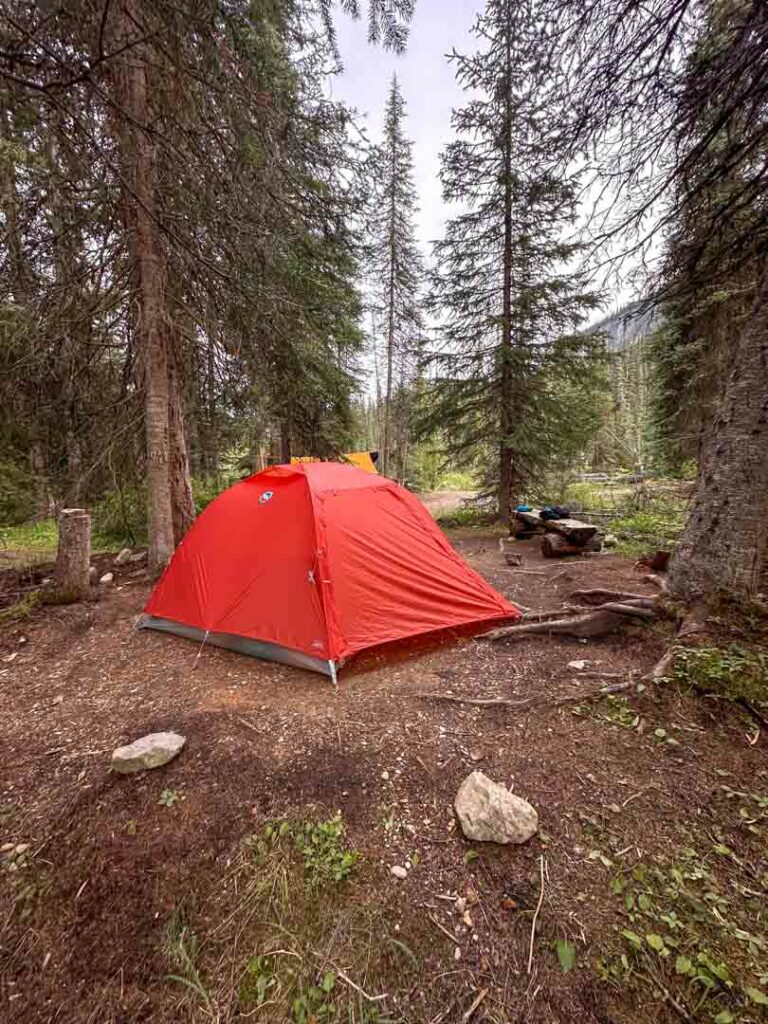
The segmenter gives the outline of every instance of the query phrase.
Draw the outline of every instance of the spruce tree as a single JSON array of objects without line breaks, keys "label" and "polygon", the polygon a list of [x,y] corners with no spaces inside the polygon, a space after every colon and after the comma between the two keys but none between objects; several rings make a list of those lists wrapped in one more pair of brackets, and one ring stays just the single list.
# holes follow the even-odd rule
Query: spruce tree
[{"label": "spruce tree", "polygon": [[[383,140],[373,151],[369,164],[371,182],[370,245],[370,275],[375,340],[376,334],[383,339],[383,353],[374,349],[373,360],[382,359],[383,365],[377,372],[382,383],[381,469],[383,473],[403,477],[406,473],[411,407],[408,395],[417,371],[423,327],[420,306],[420,290],[423,274],[422,258],[415,236],[416,191],[413,178],[412,142],[405,133],[406,108],[397,79],[393,77],[386,105]],[[397,424],[398,441],[395,445],[395,420]]]},{"label": "spruce tree", "polygon": [[490,0],[473,30],[483,47],[471,56],[453,55],[458,83],[475,97],[452,116],[457,137],[442,155],[441,178],[445,201],[462,203],[463,210],[447,224],[445,236],[436,246],[431,306],[438,323],[439,342],[431,358],[435,376],[421,430],[429,432],[443,425],[448,431],[451,457],[468,463],[477,453],[487,486],[497,494],[499,518],[509,521],[517,498],[548,471],[578,451],[593,429],[598,412],[593,396],[600,374],[602,344],[598,337],[578,330],[596,301],[581,276],[568,268],[578,254],[577,246],[563,238],[574,217],[575,182],[548,171],[555,157],[546,147],[550,127],[537,102],[539,41],[535,5],[514,0]]}]

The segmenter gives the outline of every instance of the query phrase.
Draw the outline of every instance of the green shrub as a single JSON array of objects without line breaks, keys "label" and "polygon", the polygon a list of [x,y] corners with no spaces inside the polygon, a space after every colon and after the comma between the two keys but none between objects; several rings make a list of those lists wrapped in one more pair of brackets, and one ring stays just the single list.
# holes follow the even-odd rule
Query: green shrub
[{"label": "green shrub", "polygon": [[0,524],[17,525],[23,523],[32,517],[35,511],[34,486],[34,479],[27,469],[13,462],[3,461],[0,465]]},{"label": "green shrub", "polygon": [[101,545],[121,547],[127,545],[131,547],[147,543],[148,537],[147,512],[147,489],[145,484],[139,485],[127,485],[121,488],[107,493],[104,498],[93,507],[92,514],[94,540]]},{"label": "green shrub", "polygon": [[[93,528],[94,538],[101,544],[107,546],[134,546],[146,544],[148,540],[147,509],[147,488],[145,483],[138,485],[128,485],[118,490],[111,491],[93,507]],[[211,481],[192,479],[196,516],[222,491]]]}]

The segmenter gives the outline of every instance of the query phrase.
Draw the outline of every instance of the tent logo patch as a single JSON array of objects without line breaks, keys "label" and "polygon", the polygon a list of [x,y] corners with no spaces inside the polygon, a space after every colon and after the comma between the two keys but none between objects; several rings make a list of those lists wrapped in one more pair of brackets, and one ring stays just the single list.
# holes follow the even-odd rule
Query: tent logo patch
[{"label": "tent logo patch", "polygon": [[259,504],[265,504],[271,500],[273,496],[273,492],[268,490],[262,493],[259,498]]}]

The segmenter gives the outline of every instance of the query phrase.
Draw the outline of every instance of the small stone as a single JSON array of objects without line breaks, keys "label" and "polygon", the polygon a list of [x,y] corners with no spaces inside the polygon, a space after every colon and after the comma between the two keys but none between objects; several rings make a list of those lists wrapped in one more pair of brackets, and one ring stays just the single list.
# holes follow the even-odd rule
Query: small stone
[{"label": "small stone", "polygon": [[172,732],[165,732],[147,735],[126,746],[117,748],[112,755],[111,768],[118,773],[130,773],[159,767],[167,763],[177,756],[186,742],[185,737]]},{"label": "small stone", "polygon": [[469,756],[472,761],[476,763],[484,759],[485,756],[482,751],[478,748],[473,748],[469,750]]},{"label": "small stone", "polygon": [[130,548],[123,548],[114,559],[114,565],[119,566],[127,564],[131,557],[132,552]]},{"label": "small stone", "polygon": [[129,562],[132,564],[138,564],[144,562],[148,556],[148,552],[145,550],[130,555]]},{"label": "small stone", "polygon": [[391,874],[397,878],[401,880],[407,878],[408,873],[405,867],[399,865],[395,865],[390,868]]},{"label": "small stone", "polygon": [[112,572],[108,572],[103,575],[99,578],[99,583],[103,585],[107,585],[113,582],[114,578],[114,574]]},{"label": "small stone", "polygon": [[604,537],[603,543],[604,547],[616,547],[619,543],[618,539],[615,535],[609,534]]},{"label": "small stone", "polygon": [[587,660],[581,659],[575,660],[569,662],[567,667],[573,669],[577,670],[581,670],[585,669],[588,663]]},{"label": "small stone", "polygon": [[381,776],[382,780],[387,781],[389,780],[390,776],[388,771],[384,770],[383,772],[382,770]]},{"label": "small stone", "polygon": [[0,853],[7,853],[15,849],[15,844],[12,842],[5,842],[0,848]]},{"label": "small stone", "polygon": [[89,578],[91,582],[95,582],[98,576],[98,571],[97,567],[92,565],[89,569]]},{"label": "small stone", "polygon": [[495,782],[479,771],[474,771],[462,782],[455,799],[454,807],[465,836],[470,839],[504,844],[513,843],[518,844],[526,842],[534,835],[538,827],[538,814],[531,804],[511,792],[505,787]]}]

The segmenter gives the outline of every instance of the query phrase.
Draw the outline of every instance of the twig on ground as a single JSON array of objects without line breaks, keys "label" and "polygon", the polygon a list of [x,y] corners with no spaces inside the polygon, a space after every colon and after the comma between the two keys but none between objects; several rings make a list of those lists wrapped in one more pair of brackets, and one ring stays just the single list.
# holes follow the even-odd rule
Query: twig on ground
[{"label": "twig on ground", "polygon": [[471,1018],[487,995],[489,989],[482,989],[478,994],[468,1009],[461,1018],[462,1024],[466,1024]]},{"label": "twig on ground", "polygon": [[540,865],[540,890],[539,899],[533,916],[531,930],[527,973],[530,975],[532,968],[534,949],[534,944],[536,925],[543,901],[545,888],[544,875],[544,868],[545,860],[543,854],[539,857]]},{"label": "twig on ground", "polygon": [[634,677],[619,683],[605,686],[597,690],[563,696],[553,701],[527,701],[517,702],[502,698],[478,698],[462,697],[437,693],[422,693],[412,694],[417,698],[438,700],[483,707],[506,707],[516,710],[524,710],[548,707],[556,707],[571,703],[579,703],[626,690],[631,688],[635,682]]},{"label": "twig on ground", "polygon": [[354,982],[334,963],[333,965],[336,971],[337,976],[350,987],[361,995],[365,999],[370,1002],[379,1002],[387,999],[387,994],[382,994],[374,996],[367,993],[358,985]]},{"label": "twig on ground", "polygon": [[428,915],[428,919],[447,937],[457,946],[460,945],[458,938],[450,932],[432,915]]},{"label": "twig on ground", "polygon": [[258,735],[260,735],[260,731],[256,726],[249,722],[245,719],[239,716],[235,716],[238,722],[254,732]]}]

